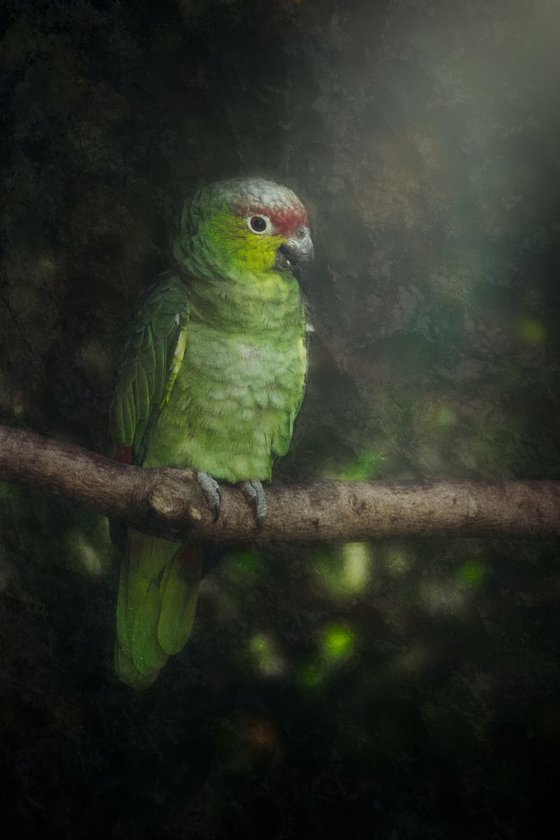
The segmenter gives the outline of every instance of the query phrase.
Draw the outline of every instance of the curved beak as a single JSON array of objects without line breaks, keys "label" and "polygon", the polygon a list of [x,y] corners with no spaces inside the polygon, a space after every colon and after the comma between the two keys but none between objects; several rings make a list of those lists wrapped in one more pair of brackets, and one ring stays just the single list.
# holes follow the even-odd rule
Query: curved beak
[{"label": "curved beak", "polygon": [[304,225],[296,230],[290,238],[282,245],[278,249],[275,262],[275,269],[281,271],[290,271],[297,277],[304,275],[314,259],[314,250],[309,228]]}]

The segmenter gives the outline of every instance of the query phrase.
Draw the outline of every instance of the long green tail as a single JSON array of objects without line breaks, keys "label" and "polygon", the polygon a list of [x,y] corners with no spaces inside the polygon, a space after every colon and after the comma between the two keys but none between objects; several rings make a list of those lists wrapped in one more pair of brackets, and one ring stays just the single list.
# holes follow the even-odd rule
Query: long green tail
[{"label": "long green tail", "polygon": [[180,652],[188,640],[193,624],[202,571],[203,559],[200,549],[150,537],[131,529],[128,533],[128,543],[121,567],[117,609],[117,638],[115,648],[115,667],[120,678],[135,689],[144,689],[152,683],[170,655]]}]

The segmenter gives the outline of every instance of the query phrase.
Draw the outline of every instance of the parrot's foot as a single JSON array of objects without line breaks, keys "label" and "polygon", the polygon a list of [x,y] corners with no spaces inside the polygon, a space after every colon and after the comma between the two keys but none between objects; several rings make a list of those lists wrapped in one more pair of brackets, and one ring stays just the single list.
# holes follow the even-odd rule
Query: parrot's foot
[{"label": "parrot's foot", "polygon": [[261,481],[257,479],[241,482],[240,487],[245,494],[249,499],[254,509],[258,525],[261,527],[265,524],[268,512],[265,492]]},{"label": "parrot's foot", "polygon": [[220,511],[221,491],[218,482],[208,474],[202,471],[196,470],[196,479],[206,499],[208,505],[213,512],[215,522],[219,517]]}]

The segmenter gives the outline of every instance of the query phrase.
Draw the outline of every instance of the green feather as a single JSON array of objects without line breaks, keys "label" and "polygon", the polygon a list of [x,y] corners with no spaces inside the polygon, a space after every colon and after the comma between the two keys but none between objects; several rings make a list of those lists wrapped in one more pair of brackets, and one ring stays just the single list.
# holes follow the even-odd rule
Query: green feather
[{"label": "green feather", "polygon": [[168,566],[161,587],[161,607],[158,628],[158,639],[161,646],[166,653],[170,655],[180,652],[189,638],[193,625],[203,564],[202,552],[198,549],[183,550],[179,549]]},{"label": "green feather", "polygon": [[128,445],[134,442],[138,432],[142,436],[151,417],[153,407],[161,405],[173,375],[172,364],[175,351],[188,319],[188,302],[185,284],[177,277],[165,276],[146,292],[128,339],[120,369],[112,413],[111,434],[115,446]]},{"label": "green feather", "polygon": [[148,327],[141,350],[138,356],[138,361],[141,366],[146,378],[146,384],[149,402],[156,392],[155,386],[156,366],[157,368],[153,340],[152,331]]},{"label": "green feather", "polygon": [[151,400],[148,380],[140,357],[136,364],[136,374],[134,388],[134,402],[136,409],[136,413],[142,422],[144,419],[149,417],[151,410]]},{"label": "green feather", "polygon": [[154,399],[164,393],[167,374],[166,346],[164,341],[158,338],[153,342],[154,352],[154,380],[153,387]]},{"label": "green feather", "polygon": [[[180,234],[173,250],[183,274],[162,276],[143,296],[125,348],[116,390],[111,429],[114,447],[133,445],[134,462],[147,467],[166,465],[195,468],[228,482],[270,478],[274,459],[288,450],[294,421],[303,396],[307,366],[304,307],[298,283],[289,270],[275,270],[276,251],[285,240],[276,232],[260,237],[253,234],[238,207],[252,206],[261,192],[265,202],[279,190],[278,207],[298,206],[296,197],[284,188],[257,180],[224,182],[202,190],[183,215]],[[119,583],[115,664],[119,676],[134,688],[144,688],[153,681],[169,656],[180,652],[191,633],[203,566],[201,549],[178,545],[130,530]]]},{"label": "green feather", "polygon": [[168,659],[158,639],[158,629],[161,607],[161,586],[178,548],[177,544],[151,537],[129,529],[127,551],[122,563],[117,608],[117,635],[119,655],[116,660],[123,663],[123,671],[117,666],[118,673],[124,681],[129,682],[131,667],[143,677],[155,676]]}]

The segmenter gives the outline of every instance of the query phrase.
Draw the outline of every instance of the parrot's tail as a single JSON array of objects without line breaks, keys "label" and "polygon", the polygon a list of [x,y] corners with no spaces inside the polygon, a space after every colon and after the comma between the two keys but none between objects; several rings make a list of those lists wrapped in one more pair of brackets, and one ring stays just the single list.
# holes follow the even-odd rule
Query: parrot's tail
[{"label": "parrot's tail", "polygon": [[152,683],[170,655],[177,654],[186,644],[192,629],[203,565],[202,551],[197,547],[183,546],[161,539],[147,536],[130,528],[121,570],[117,608],[117,637],[115,647],[115,667],[120,678],[135,689],[144,689]]}]

